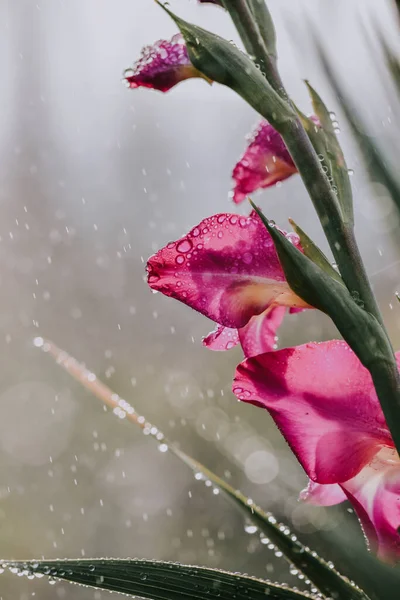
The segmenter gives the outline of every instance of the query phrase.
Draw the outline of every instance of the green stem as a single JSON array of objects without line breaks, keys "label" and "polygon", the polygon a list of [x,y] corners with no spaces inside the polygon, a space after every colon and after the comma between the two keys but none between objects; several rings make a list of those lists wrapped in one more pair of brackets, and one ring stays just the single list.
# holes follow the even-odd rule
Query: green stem
[{"label": "green stem", "polygon": [[351,293],[355,294],[366,310],[375,316],[383,327],[383,320],[369,281],[355,237],[353,227],[348,224],[344,223],[339,203],[321,166],[320,162],[304,128],[299,119],[288,124],[281,133],[312,201],[345,284]]},{"label": "green stem", "polygon": [[254,16],[246,0],[223,0],[224,7],[228,10],[248,53],[253,56],[256,64],[258,64],[261,70],[264,74],[273,88],[283,97],[287,100],[287,95],[282,83],[276,64],[276,58],[269,53]]}]

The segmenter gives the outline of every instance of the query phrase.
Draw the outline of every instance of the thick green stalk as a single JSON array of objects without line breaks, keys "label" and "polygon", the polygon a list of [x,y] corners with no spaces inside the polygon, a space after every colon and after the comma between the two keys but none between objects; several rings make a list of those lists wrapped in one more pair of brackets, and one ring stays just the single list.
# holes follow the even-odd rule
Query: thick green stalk
[{"label": "thick green stalk", "polygon": [[223,4],[230,14],[248,53],[253,56],[254,60],[266,77],[271,85],[282,97],[287,98],[286,92],[283,86],[276,64],[276,57],[269,53],[257,23],[251,10],[246,0],[223,0]]}]

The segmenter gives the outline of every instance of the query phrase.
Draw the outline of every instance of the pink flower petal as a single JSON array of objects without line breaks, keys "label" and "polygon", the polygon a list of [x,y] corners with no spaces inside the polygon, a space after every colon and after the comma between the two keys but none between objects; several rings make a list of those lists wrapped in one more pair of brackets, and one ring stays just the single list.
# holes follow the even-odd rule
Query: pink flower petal
[{"label": "pink flower petal", "polygon": [[209,333],[202,341],[203,345],[214,351],[223,351],[228,350],[234,347],[239,344],[239,340],[238,329],[225,327],[221,325],[217,325],[215,330]]},{"label": "pink flower petal", "polygon": [[218,325],[215,330],[203,338],[203,345],[212,350],[221,351],[228,350],[241,343],[244,354],[247,357],[253,356],[273,350],[276,344],[276,331],[281,324],[286,311],[285,307],[278,306],[269,308],[259,315],[253,316],[245,326],[239,329],[234,329]]},{"label": "pink flower petal", "polygon": [[[260,219],[229,214],[219,214],[212,217],[207,218],[180,240],[170,243],[149,259],[147,266],[148,274],[148,282],[151,288],[179,300],[203,314],[219,324],[231,328],[240,328],[246,325],[252,316],[260,314],[272,305],[293,306],[308,306],[292,292],[285,279],[272,239]],[[290,240],[298,245],[298,238],[292,234],[287,234]]]},{"label": "pink flower petal", "polygon": [[276,346],[276,333],[283,320],[286,310],[285,306],[275,306],[268,309],[259,315],[252,317],[246,325],[238,330],[239,337],[245,357],[251,357],[273,350]]},{"label": "pink flower petal", "polygon": [[310,504],[321,506],[330,506],[338,504],[346,500],[347,496],[343,491],[339,484],[319,484],[309,480],[308,486],[300,493],[300,499]]},{"label": "pink flower petal", "polygon": [[400,521],[400,460],[395,450],[386,448],[378,453],[370,464],[362,469],[358,475],[349,481],[340,484],[352,504],[361,522],[365,533],[369,540],[372,549],[381,559],[389,561],[400,561],[400,537],[399,533]]},{"label": "pink flower petal", "polygon": [[324,484],[339,483],[354,477],[373,457],[382,446],[394,446],[389,432],[369,374],[345,342],[334,340],[328,342],[307,344],[261,355],[246,360],[238,366],[233,387],[234,394],[240,399],[267,409],[270,413],[308,475],[313,481]]},{"label": "pink flower petal", "polygon": [[189,59],[185,43],[181,34],[175,34],[170,41],[166,40],[159,40],[152,46],[147,46],[143,48],[141,56],[132,68],[126,70],[124,74],[125,80],[128,87],[133,88],[143,87],[155,89],[164,92],[168,91],[177,84],[186,79],[194,77],[205,78],[191,63]]},{"label": "pink flower petal", "polygon": [[234,168],[232,175],[234,182],[233,199],[235,203],[240,203],[250,194],[260,188],[267,188],[297,172],[294,164],[280,134],[266,121],[262,120],[250,137],[249,144],[241,158]]}]

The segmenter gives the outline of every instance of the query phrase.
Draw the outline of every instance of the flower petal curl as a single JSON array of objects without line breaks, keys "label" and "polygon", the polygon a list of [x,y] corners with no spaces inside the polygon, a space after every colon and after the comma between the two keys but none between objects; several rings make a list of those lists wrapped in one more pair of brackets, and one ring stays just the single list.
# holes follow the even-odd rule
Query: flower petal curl
[{"label": "flower petal curl", "polygon": [[339,484],[319,484],[309,480],[307,488],[301,491],[299,496],[301,500],[309,504],[320,506],[333,506],[347,500],[347,496],[342,489]]},{"label": "flower petal curl", "polygon": [[368,465],[355,477],[349,481],[341,484],[343,490],[352,504],[360,520],[372,550],[383,560],[391,562],[400,562],[400,459],[395,450],[386,448],[377,453],[372,462]]}]

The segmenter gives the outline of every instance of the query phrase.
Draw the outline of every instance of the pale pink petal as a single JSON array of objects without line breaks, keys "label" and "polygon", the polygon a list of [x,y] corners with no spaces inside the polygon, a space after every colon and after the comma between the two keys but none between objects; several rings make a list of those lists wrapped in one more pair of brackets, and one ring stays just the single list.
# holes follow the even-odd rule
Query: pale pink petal
[{"label": "pale pink petal", "polygon": [[338,504],[348,499],[339,484],[319,484],[309,480],[308,486],[300,492],[300,499],[307,503],[320,506],[330,506]]},{"label": "pale pink petal", "polygon": [[239,340],[238,329],[225,327],[221,325],[217,325],[216,328],[205,337],[204,337],[202,341],[203,345],[214,351],[223,351],[228,350],[234,347],[239,344]]},{"label": "pale pink petal", "polygon": [[294,164],[280,134],[266,121],[262,120],[250,137],[249,144],[239,162],[235,165],[232,175],[234,182],[233,197],[234,203],[239,203],[259,188],[267,188],[297,172]]},{"label": "pale pink petal", "polygon": [[353,477],[367,464],[382,446],[394,446],[372,383],[371,376],[345,342],[335,340],[321,343],[312,343],[268,353],[248,359],[239,365],[232,390],[239,399],[267,409],[270,413],[308,475],[312,480],[323,484],[343,482]]},{"label": "pale pink petal", "polygon": [[250,357],[265,353],[275,349],[277,340],[276,333],[283,320],[286,311],[286,307],[278,306],[269,308],[261,314],[253,317],[250,320],[246,325],[238,330],[239,337],[245,357]]},{"label": "pale pink petal", "polygon": [[246,357],[254,356],[275,349],[277,340],[276,333],[278,328],[281,324],[286,311],[285,307],[278,306],[276,307],[271,307],[259,315],[252,317],[246,325],[239,329],[233,329],[218,325],[215,330],[203,338],[203,344],[210,349],[218,351],[228,350],[240,343]]},{"label": "pale pink petal", "polygon": [[166,40],[159,40],[152,46],[147,46],[143,48],[141,56],[132,68],[127,69],[124,74],[125,81],[128,87],[133,88],[143,87],[155,89],[164,92],[168,91],[177,84],[186,79],[196,77],[205,78],[190,62],[186,46],[181,34],[175,34],[170,41]]},{"label": "pale pink petal", "polygon": [[[231,328],[240,328],[247,324],[251,317],[263,313],[270,305],[295,306],[309,306],[292,292],[286,281],[271,237],[259,218],[241,217],[231,214],[219,214],[204,220],[180,240],[170,243],[149,259],[147,266],[149,284],[151,288],[179,300],[203,314],[219,324]],[[298,239],[292,234],[286,234],[293,243],[298,244]]]},{"label": "pale pink petal", "polygon": [[381,559],[395,562],[400,561],[400,537],[399,533],[400,521],[400,460],[395,450],[386,448],[378,453],[370,464],[362,469],[358,475],[349,481],[340,484],[352,504],[363,526],[365,534],[369,540],[371,548]]}]

